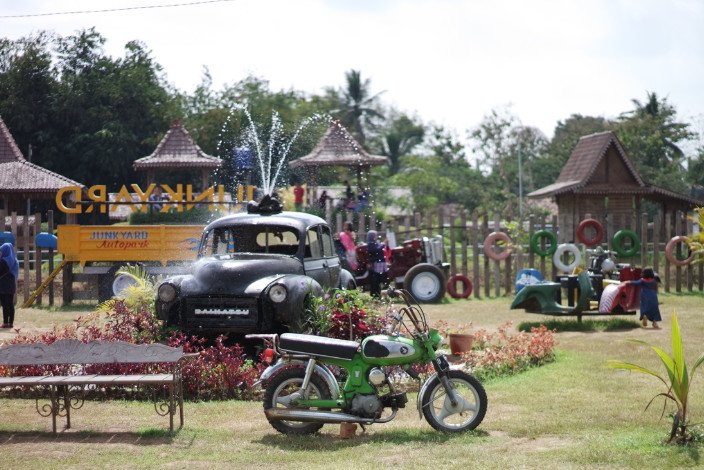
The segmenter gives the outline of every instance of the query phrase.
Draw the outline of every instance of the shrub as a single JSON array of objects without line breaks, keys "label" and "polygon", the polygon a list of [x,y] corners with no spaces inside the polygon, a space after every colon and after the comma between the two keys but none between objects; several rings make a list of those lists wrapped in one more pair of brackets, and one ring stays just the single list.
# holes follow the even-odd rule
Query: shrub
[{"label": "shrub", "polygon": [[[480,329],[470,333],[474,338],[472,350],[461,355],[461,360],[465,363],[463,367],[481,379],[504,375],[517,373],[532,367],[544,364],[554,360],[554,349],[556,342],[553,331],[544,326],[530,328],[530,332],[522,331],[512,335],[507,332],[511,326],[511,322],[507,322],[498,327],[497,333],[491,333],[484,329]],[[447,322],[442,321],[433,326],[442,333],[448,331]]]},{"label": "shrub", "polygon": [[307,307],[307,328],[311,333],[334,338],[360,341],[367,336],[384,332],[385,322],[380,302],[371,298],[371,296],[358,290],[342,290],[334,291],[321,297],[310,297]]}]

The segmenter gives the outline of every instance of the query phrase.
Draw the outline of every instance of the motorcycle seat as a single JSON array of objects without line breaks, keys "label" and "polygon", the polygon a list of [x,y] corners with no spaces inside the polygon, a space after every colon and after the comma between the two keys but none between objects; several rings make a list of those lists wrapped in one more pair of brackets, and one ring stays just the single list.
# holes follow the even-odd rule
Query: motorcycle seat
[{"label": "motorcycle seat", "polygon": [[351,360],[360,347],[359,342],[317,336],[293,333],[284,333],[279,336],[279,349],[289,353]]}]

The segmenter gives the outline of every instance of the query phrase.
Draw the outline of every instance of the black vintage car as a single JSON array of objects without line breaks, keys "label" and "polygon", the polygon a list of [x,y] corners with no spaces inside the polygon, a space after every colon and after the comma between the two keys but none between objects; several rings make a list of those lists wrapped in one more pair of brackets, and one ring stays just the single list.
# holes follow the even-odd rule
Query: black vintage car
[{"label": "black vintage car", "polygon": [[278,204],[257,206],[251,204],[248,213],[226,216],[213,222],[206,227],[200,242],[198,256],[191,274],[170,277],[159,284],[157,298],[157,315],[161,319],[185,332],[207,336],[222,334],[241,334],[267,332],[298,331],[302,327],[306,296],[319,295],[332,288],[355,288],[356,284],[352,274],[341,268],[330,229],[324,220],[314,215],[296,212],[280,212]]}]

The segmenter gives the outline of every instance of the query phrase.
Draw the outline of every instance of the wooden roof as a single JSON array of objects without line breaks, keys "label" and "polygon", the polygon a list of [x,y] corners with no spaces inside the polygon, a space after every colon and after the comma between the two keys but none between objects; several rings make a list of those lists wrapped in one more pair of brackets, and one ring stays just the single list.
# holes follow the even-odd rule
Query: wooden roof
[{"label": "wooden roof", "polygon": [[310,154],[290,162],[288,167],[293,168],[316,166],[334,166],[357,167],[366,167],[384,165],[388,163],[387,157],[381,156],[371,155],[365,151],[345,128],[338,122],[333,122],[330,126],[325,134]]},{"label": "wooden roof", "polygon": [[223,161],[219,158],[208,155],[203,152],[180,122],[176,121],[171,126],[169,130],[151,155],[138,159],[134,162],[133,167],[136,171],[154,169],[177,169],[190,168],[213,169],[219,168]]},{"label": "wooden roof", "polygon": [[[658,200],[674,199],[688,204],[701,205],[702,201],[672,191],[647,184],[642,178],[627,155],[621,143],[613,132],[607,131],[581,137],[563,168],[555,183],[532,192],[526,195],[531,198],[540,198],[570,193],[585,195],[605,195],[627,194],[640,195],[649,199]],[[604,160],[608,154],[617,159],[611,162],[611,173],[618,171],[620,178],[617,183],[609,178],[609,167],[604,165]],[[597,177],[597,170],[603,172],[607,168],[606,180],[602,177]]]},{"label": "wooden roof", "polygon": [[52,195],[61,188],[68,186],[84,186],[79,183],[49,170],[27,161],[23,156],[5,123],[0,116],[0,193],[10,193],[33,194],[45,193]]}]

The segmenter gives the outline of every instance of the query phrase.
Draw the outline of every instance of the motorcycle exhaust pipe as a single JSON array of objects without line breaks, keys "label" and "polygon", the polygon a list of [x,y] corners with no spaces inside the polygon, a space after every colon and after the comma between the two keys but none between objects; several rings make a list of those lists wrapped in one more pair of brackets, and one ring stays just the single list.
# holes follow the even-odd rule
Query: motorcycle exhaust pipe
[{"label": "motorcycle exhaust pipe", "polygon": [[288,409],[271,408],[264,411],[267,419],[276,421],[283,420],[306,422],[313,422],[333,424],[342,423],[355,423],[366,424],[381,423],[390,421],[397,414],[395,409],[390,417],[378,420],[371,418],[366,418],[345,413],[325,411]]}]

